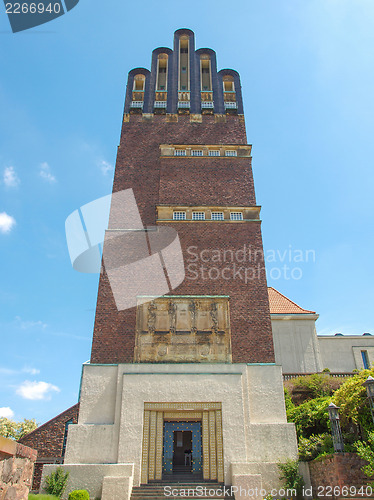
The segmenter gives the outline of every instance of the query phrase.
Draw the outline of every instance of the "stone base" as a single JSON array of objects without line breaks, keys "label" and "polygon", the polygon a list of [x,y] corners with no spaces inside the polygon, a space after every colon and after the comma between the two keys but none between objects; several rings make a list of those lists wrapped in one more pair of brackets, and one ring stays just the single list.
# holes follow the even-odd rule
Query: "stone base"
[{"label": "stone base", "polygon": [[88,491],[91,498],[101,498],[101,500],[129,500],[131,494],[134,468],[133,464],[71,464],[67,465],[45,465],[43,468],[41,484],[44,485],[46,476],[60,467],[69,472],[69,476],[66,488],[61,500],[66,500],[70,492],[76,489],[84,489]]}]

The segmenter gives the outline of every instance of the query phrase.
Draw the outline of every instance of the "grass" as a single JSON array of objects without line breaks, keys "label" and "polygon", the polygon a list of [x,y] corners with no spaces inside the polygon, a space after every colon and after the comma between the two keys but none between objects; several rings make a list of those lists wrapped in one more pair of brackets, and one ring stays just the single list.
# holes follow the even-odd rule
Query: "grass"
[{"label": "grass", "polygon": [[29,500],[60,500],[59,498],[53,495],[39,494],[35,495],[33,494],[29,494],[28,499]]}]

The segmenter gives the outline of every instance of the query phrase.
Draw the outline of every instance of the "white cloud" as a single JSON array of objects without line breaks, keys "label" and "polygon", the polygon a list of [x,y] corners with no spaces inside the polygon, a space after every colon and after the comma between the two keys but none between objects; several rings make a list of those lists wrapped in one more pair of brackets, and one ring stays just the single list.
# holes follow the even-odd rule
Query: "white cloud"
[{"label": "white cloud", "polygon": [[107,175],[113,171],[113,166],[108,162],[104,160],[100,160],[99,164],[102,174],[106,176]]},{"label": "white cloud", "polygon": [[42,164],[41,162],[39,169],[39,173],[40,177],[47,181],[47,182],[52,183],[56,182],[56,178],[55,177],[51,172],[51,170],[49,165],[47,162],[43,162]]},{"label": "white cloud", "polygon": [[31,321],[33,320],[26,321],[22,320],[22,318],[16,315],[15,320],[15,321],[19,326],[22,330],[27,330],[35,328],[40,328],[45,329],[48,325],[40,320],[36,321]]},{"label": "white cloud", "polygon": [[10,419],[14,416],[14,414],[13,410],[9,407],[0,407],[0,418],[3,417]]},{"label": "white cloud", "polygon": [[3,181],[6,186],[9,187],[16,187],[20,184],[20,180],[15,171],[14,167],[10,166],[4,169],[3,177]]},{"label": "white cloud", "polygon": [[35,368],[26,367],[24,368],[23,368],[22,372],[31,374],[32,375],[36,375],[40,373],[40,370]]},{"label": "white cloud", "polygon": [[47,400],[51,398],[50,392],[60,392],[59,388],[53,384],[42,381],[33,381],[25,380],[16,390],[16,394],[20,396],[25,399],[32,400]]},{"label": "white cloud", "polygon": [[11,216],[9,215],[5,212],[1,212],[0,215],[0,232],[5,233],[9,233],[12,229],[16,223],[15,219]]}]

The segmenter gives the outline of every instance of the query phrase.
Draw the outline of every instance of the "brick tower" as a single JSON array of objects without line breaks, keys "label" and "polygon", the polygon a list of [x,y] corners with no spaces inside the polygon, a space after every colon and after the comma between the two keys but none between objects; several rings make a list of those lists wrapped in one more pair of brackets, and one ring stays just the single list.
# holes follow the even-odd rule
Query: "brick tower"
[{"label": "brick tower", "polygon": [[[183,28],[175,33],[174,50],[159,48],[153,51],[151,72],[140,67],[129,72],[124,117],[115,173],[113,192],[133,189],[144,226],[172,226],[177,232],[181,241],[186,273],[183,283],[171,292],[176,296],[226,296],[230,305],[229,324],[225,325],[231,338],[232,362],[274,362],[274,356],[267,289],[262,248],[260,209],[256,204],[251,162],[251,146],[247,144],[239,73],[232,70],[217,71],[216,55],[212,49],[194,49],[194,33]],[[133,363],[136,338],[136,308],[118,311],[108,277],[104,270],[100,280],[91,358],[91,363]],[[205,361],[197,356],[193,361]]]},{"label": "brick tower", "polygon": [[[91,495],[107,500],[129,498],[132,487],[155,481],[171,481],[179,476],[240,486],[244,484],[270,489],[278,486],[277,461],[298,456],[294,426],[286,422],[281,367],[275,365],[270,315],[262,246],[260,208],[256,203],[251,163],[251,146],[247,144],[239,73],[229,69],[218,71],[215,52],[210,49],[195,49],[193,31],[182,29],[175,32],[173,50],[164,47],[153,50],[151,70],[137,68],[129,72],[121,137],[117,158],[110,215],[99,286],[91,359],[82,369],[79,422],[69,430],[64,467],[69,468],[72,485],[90,481]],[[127,215],[129,201],[133,215]]]}]

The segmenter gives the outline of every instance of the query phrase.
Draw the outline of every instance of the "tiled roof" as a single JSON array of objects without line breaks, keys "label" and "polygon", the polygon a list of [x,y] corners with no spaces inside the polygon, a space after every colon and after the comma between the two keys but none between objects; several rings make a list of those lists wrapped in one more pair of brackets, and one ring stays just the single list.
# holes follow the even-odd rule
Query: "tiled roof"
[{"label": "tiled roof", "polygon": [[270,314],[315,314],[314,311],[307,310],[302,308],[275,289],[273,287],[269,287],[268,290],[270,309]]}]

